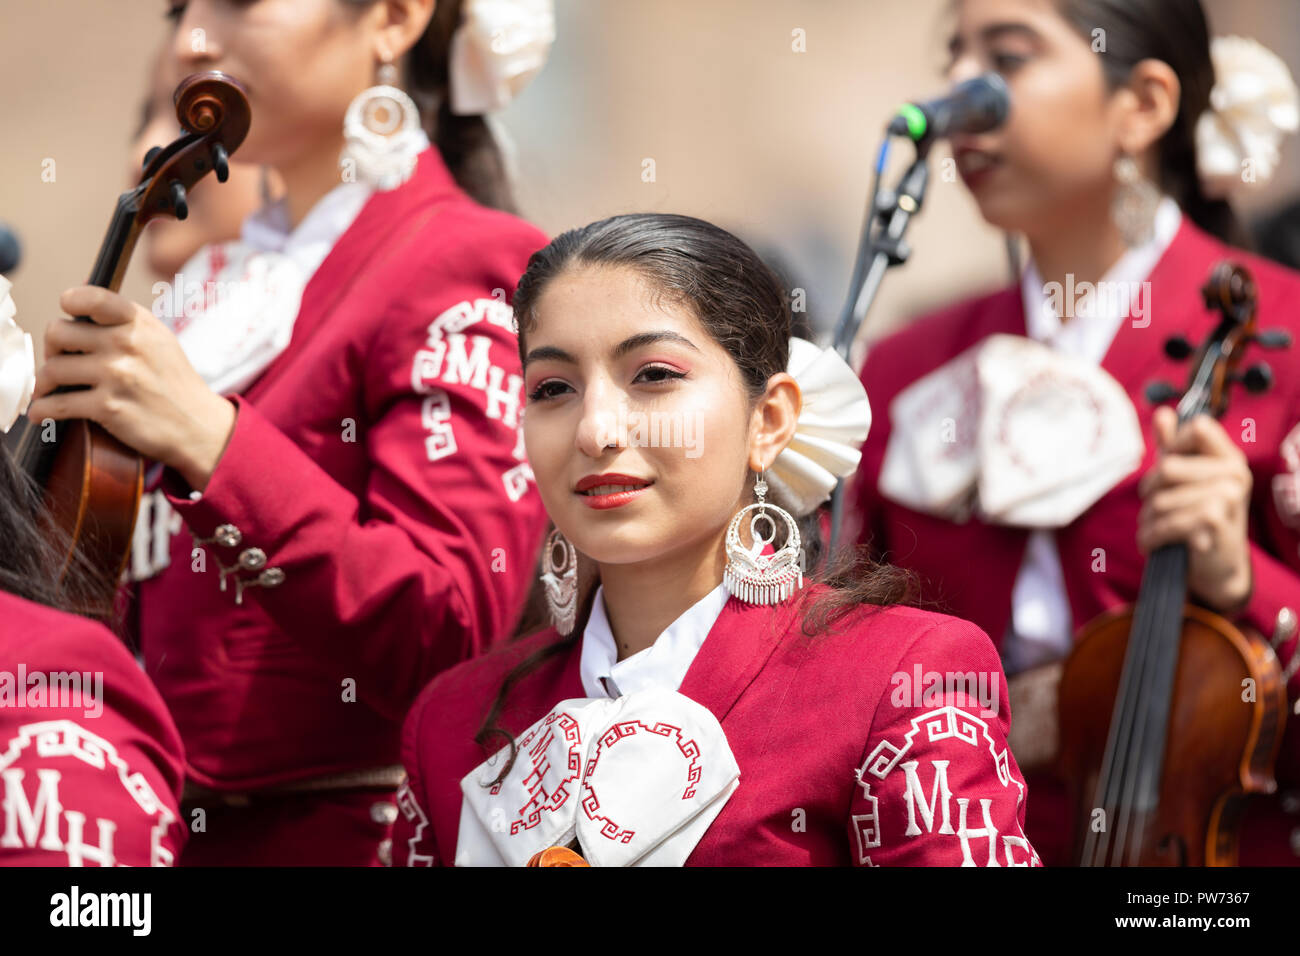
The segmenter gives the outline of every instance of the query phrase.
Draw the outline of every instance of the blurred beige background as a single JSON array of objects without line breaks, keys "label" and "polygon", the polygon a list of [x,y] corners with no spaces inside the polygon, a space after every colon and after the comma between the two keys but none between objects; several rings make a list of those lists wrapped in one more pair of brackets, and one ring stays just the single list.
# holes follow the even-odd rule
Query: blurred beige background
[{"label": "blurred beige background", "polygon": [[[523,212],[551,234],[619,211],[654,210],[690,213],[729,227],[776,261],[790,285],[805,289],[811,319],[821,332],[834,320],[846,291],[875,149],[885,120],[900,100],[940,94],[945,0],[557,0],[558,38],[548,67],[500,118],[514,144]],[[12,275],[20,322],[36,332],[55,315],[59,291],[86,279],[119,192],[127,187],[127,147],[137,125],[152,55],[165,34],[165,0],[4,0],[0,15],[0,185],[0,220],[15,229],[24,245],[23,262]],[[889,276],[869,320],[871,336],[942,302],[1007,281],[1007,263],[1001,237],[982,223],[963,187],[935,177],[924,210],[908,234],[916,251],[909,265]],[[1205,0],[1215,34],[1238,33],[1264,41],[1300,74],[1300,4],[1293,0]],[[1300,142],[1292,140],[1277,178],[1237,207],[1249,215],[1300,189]],[[148,305],[150,280],[137,257],[124,289]],[[644,159],[655,160],[656,181],[642,182]],[[792,50],[794,30],[805,31],[806,53]],[[55,182],[42,182],[43,162],[55,162]]]}]

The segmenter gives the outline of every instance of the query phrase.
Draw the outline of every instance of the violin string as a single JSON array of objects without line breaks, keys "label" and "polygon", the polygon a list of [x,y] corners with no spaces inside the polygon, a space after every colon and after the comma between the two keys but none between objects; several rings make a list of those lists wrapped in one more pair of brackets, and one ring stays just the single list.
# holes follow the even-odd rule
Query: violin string
[{"label": "violin string", "polygon": [[1134,646],[1136,669],[1134,683],[1128,688],[1129,696],[1125,702],[1129,718],[1124,739],[1123,761],[1116,782],[1116,801],[1112,858],[1120,865],[1124,859],[1126,847],[1131,847],[1129,836],[1135,809],[1135,791],[1139,775],[1143,741],[1146,736],[1146,719],[1145,704],[1149,697],[1158,646],[1154,634],[1156,617],[1163,609],[1164,564],[1158,551],[1148,559],[1137,613],[1130,634],[1130,644]]},{"label": "violin string", "polygon": [[1142,853],[1145,824],[1156,806],[1171,699],[1172,681],[1176,666],[1186,583],[1186,548],[1177,544],[1161,548],[1150,558],[1153,569],[1153,613],[1148,621],[1147,644],[1148,662],[1140,704],[1139,734],[1132,771],[1135,777],[1131,813],[1134,820],[1134,829],[1129,856],[1135,864]]},{"label": "violin string", "polygon": [[[1101,775],[1098,782],[1096,802],[1103,811],[1102,830],[1098,832],[1090,826],[1085,845],[1084,859],[1087,865],[1106,865],[1111,834],[1120,821],[1118,799],[1122,790],[1129,753],[1137,690],[1140,685],[1143,660],[1140,641],[1135,641],[1133,635],[1144,633],[1139,621],[1147,614],[1140,601],[1136,609],[1117,694],[1117,705],[1113,711]],[[1144,593],[1152,571],[1149,565],[1144,571],[1142,590]]]}]

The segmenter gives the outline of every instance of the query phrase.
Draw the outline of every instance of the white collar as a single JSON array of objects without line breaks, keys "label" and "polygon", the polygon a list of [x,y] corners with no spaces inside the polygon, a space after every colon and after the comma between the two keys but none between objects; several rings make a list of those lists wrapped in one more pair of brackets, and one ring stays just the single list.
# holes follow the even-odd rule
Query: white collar
[{"label": "white collar", "polygon": [[312,272],[345,231],[350,227],[372,194],[372,188],[360,182],[338,184],[316,203],[296,228],[290,230],[288,223],[287,202],[282,199],[260,209],[245,219],[241,231],[241,239],[246,245],[259,252],[281,253],[302,262]]},{"label": "white collar", "polygon": [[1124,319],[1140,308],[1150,308],[1149,294],[1144,290],[1140,301],[1133,298],[1169,247],[1181,226],[1182,214],[1175,200],[1167,196],[1160,201],[1155,214],[1152,238],[1141,245],[1128,249],[1095,285],[1095,294],[1084,296],[1082,283],[1075,285],[1071,278],[1057,300],[1068,308],[1078,305],[1084,307],[1069,321],[1062,323],[1033,260],[1029,261],[1022,276],[1021,289],[1028,337],[1047,344],[1058,351],[1083,357],[1099,365]]},{"label": "white collar", "polygon": [[603,585],[598,587],[588,622],[583,634],[580,662],[580,673],[585,693],[594,698],[616,697],[651,688],[678,690],[690,666],[725,605],[729,595],[722,583],[693,605],[669,625],[650,646],[622,661],[618,660],[617,650],[603,602]]}]

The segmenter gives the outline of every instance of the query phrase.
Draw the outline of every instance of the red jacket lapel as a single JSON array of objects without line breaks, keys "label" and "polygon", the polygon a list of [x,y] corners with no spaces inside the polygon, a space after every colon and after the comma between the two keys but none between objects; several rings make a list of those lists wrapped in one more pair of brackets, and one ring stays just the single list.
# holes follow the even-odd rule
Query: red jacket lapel
[{"label": "red jacket lapel", "polygon": [[810,585],[799,592],[800,598],[775,606],[749,605],[732,596],[727,601],[687,672],[678,692],[707,707],[721,723],[745,689],[753,682],[791,629],[799,624],[801,613],[806,601],[824,590],[824,585]]}]

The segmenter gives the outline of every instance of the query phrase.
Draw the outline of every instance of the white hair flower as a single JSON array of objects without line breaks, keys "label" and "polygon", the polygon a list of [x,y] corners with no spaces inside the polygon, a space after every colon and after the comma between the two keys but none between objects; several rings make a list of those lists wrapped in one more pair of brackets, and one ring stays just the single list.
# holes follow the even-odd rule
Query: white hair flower
[{"label": "white hair flower", "polygon": [[31,402],[35,383],[35,361],[32,337],[15,322],[16,308],[10,295],[11,282],[0,275],[0,431],[7,433]]},{"label": "white hair flower", "polygon": [[1206,195],[1222,199],[1232,188],[1244,182],[1265,183],[1272,176],[1280,162],[1280,143],[1283,135],[1300,129],[1300,92],[1283,60],[1254,40],[1236,36],[1215,37],[1210,45],[1216,80],[1210,99],[1210,107],[1199,118],[1196,130],[1198,170]]},{"label": "white hair flower", "polygon": [[866,391],[858,376],[833,348],[821,348],[806,340],[791,336],[787,371],[798,383],[802,399],[802,408],[797,420],[795,434],[768,469],[767,480],[780,504],[799,516],[808,514],[830,496],[839,478],[847,477],[856,471],[860,461],[860,450],[867,436],[871,422],[871,409]]},{"label": "white hair flower", "polygon": [[456,115],[479,115],[502,108],[542,69],[555,38],[555,20],[552,0],[467,0],[462,13],[462,21],[452,37],[449,61],[451,108]]}]

